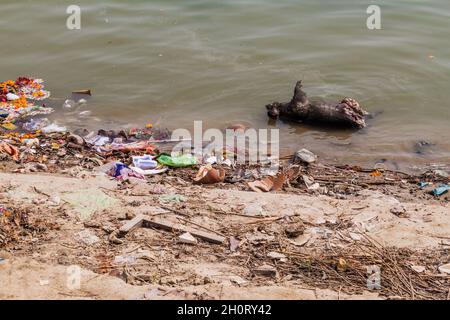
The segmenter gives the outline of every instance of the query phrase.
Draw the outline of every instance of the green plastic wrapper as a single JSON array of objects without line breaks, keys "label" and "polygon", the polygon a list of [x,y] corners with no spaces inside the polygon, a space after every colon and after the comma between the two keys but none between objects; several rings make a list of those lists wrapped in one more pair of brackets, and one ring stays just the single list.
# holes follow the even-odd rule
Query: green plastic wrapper
[{"label": "green plastic wrapper", "polygon": [[158,162],[162,164],[166,165],[170,167],[184,167],[191,166],[197,164],[197,161],[195,157],[190,154],[184,154],[179,156],[173,157],[169,155],[163,154],[156,158]]}]

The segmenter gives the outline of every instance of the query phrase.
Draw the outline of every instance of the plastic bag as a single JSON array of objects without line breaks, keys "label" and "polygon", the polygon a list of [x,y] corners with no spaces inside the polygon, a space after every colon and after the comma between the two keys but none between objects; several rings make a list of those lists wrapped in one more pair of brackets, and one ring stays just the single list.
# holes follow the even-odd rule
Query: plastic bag
[{"label": "plastic bag", "polygon": [[189,154],[184,154],[179,156],[173,157],[169,155],[163,154],[156,158],[158,162],[165,165],[172,167],[184,167],[191,166],[197,164],[197,160],[196,159],[193,155]]}]

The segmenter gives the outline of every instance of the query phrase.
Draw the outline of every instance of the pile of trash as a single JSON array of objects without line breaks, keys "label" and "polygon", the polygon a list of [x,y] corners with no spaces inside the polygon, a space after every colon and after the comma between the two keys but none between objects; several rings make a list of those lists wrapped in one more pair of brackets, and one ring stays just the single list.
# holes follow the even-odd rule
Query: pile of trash
[{"label": "pile of trash", "polygon": [[[354,167],[328,167],[315,164],[318,156],[306,149],[298,150],[285,166],[271,166],[274,160],[269,158],[254,165],[247,164],[239,165],[236,160],[237,152],[234,147],[224,146],[222,152],[216,150],[211,155],[196,154],[190,149],[178,154],[169,154],[171,144],[181,142],[171,139],[171,131],[148,124],[143,128],[133,128],[126,130],[101,130],[90,132],[84,129],[77,130],[73,133],[42,116],[54,110],[36,102],[49,98],[51,92],[44,90],[43,80],[23,77],[14,81],[10,80],[0,83],[0,160],[13,160],[17,165],[14,172],[34,172],[38,171],[59,172],[75,167],[85,170],[99,172],[121,181],[133,179],[147,181],[146,176],[164,173],[171,168],[192,168],[189,174],[194,184],[239,183],[247,190],[258,192],[277,192],[292,187],[311,193],[342,197],[372,185],[402,185],[407,179],[410,183],[419,184],[419,189],[425,189],[434,182],[440,182],[427,192],[437,197],[450,192],[448,173],[437,169],[435,175],[423,177],[427,180],[415,181],[410,175],[374,169],[365,169]],[[187,170],[179,170],[179,175],[186,175]],[[441,178],[436,180],[437,172]],[[90,94],[89,90],[81,93]],[[237,129],[243,129],[238,124]]]},{"label": "pile of trash", "polygon": [[50,97],[50,92],[44,89],[43,80],[24,77],[20,77],[15,80],[10,80],[0,83],[0,128],[8,130],[14,130],[18,127],[14,123],[19,119],[39,115],[43,115],[48,114],[54,111],[52,108],[48,108],[44,104],[40,105],[36,101],[41,101]]}]

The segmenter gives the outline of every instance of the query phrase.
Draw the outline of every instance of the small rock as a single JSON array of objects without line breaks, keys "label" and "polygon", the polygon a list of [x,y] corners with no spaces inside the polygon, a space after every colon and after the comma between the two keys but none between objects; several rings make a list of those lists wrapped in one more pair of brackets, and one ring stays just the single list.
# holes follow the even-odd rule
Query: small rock
[{"label": "small rock", "polygon": [[290,238],[295,238],[302,234],[305,230],[305,229],[304,225],[299,223],[300,224],[291,224],[285,227],[285,231],[286,235]]},{"label": "small rock", "polygon": [[189,232],[185,232],[187,233],[184,233],[178,237],[180,242],[188,244],[196,244],[198,242],[196,238],[192,236]]},{"label": "small rock", "polygon": [[234,237],[230,237],[229,241],[230,243],[230,251],[234,252],[238,249],[240,244],[240,240],[238,240],[238,239]]},{"label": "small rock", "polygon": [[97,236],[93,234],[89,231],[88,230],[84,230],[78,233],[77,234],[77,235],[80,241],[87,245],[92,245],[100,241],[100,240]]},{"label": "small rock", "polygon": [[248,281],[239,276],[235,275],[231,275],[233,276],[229,276],[231,277],[229,278],[230,282],[234,283],[240,286],[241,285],[247,284],[248,282]]},{"label": "small rock", "polygon": [[125,215],[126,219],[130,220],[136,217],[136,214],[135,213],[131,211],[127,211]]},{"label": "small rock", "polygon": [[206,284],[204,285],[208,284],[213,283],[213,281],[210,277],[206,276],[203,278],[203,284]]},{"label": "small rock", "polygon": [[362,238],[360,237],[362,236],[356,233],[350,232],[349,231],[349,235],[352,240],[356,241],[360,241]]},{"label": "small rock", "polygon": [[426,268],[423,266],[418,266],[414,265],[410,267],[412,268],[411,269],[418,273],[420,273],[424,272]]},{"label": "small rock", "polygon": [[253,269],[254,274],[269,277],[275,277],[277,274],[277,269],[270,265],[265,264]]},{"label": "small rock", "polygon": [[62,157],[66,156],[67,154],[67,150],[65,148],[61,148],[59,151],[58,149],[57,156]]},{"label": "small rock", "polygon": [[438,268],[438,269],[441,273],[445,273],[450,274],[450,263],[443,265]]},{"label": "small rock", "polygon": [[310,151],[306,149],[302,149],[298,151],[297,151],[294,156],[294,162],[302,162],[307,163],[309,164],[314,162],[317,160],[317,156],[313,153]]},{"label": "small rock", "polygon": [[399,217],[406,217],[409,215],[406,213],[406,209],[403,206],[399,205],[390,209],[390,212],[395,215]]},{"label": "small rock", "polygon": [[78,135],[72,134],[67,137],[67,141],[77,145],[84,145],[84,139]]},{"label": "small rock", "polygon": [[436,175],[443,178],[447,178],[449,177],[449,173],[443,170],[438,169],[433,171],[435,175]]},{"label": "small rock", "polygon": [[61,203],[61,198],[59,196],[55,195],[54,195],[49,198],[49,204],[52,206],[59,206]]},{"label": "small rock", "polygon": [[48,169],[46,165],[41,163],[29,163],[25,165],[26,172],[27,171],[33,172],[44,171],[48,171]]}]

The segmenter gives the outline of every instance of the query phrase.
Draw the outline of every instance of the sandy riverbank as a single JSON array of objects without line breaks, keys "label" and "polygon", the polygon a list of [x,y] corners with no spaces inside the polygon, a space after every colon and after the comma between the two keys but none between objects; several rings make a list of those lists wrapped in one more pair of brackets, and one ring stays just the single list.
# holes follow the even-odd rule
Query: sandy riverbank
[{"label": "sandy riverbank", "polygon": [[[95,175],[90,171],[78,171],[73,178],[66,174],[0,173],[0,202],[10,210],[10,219],[2,225],[3,243],[0,248],[0,257],[4,259],[0,265],[0,298],[105,299],[285,299],[413,298],[444,299],[448,297],[450,275],[440,271],[439,267],[449,262],[450,234],[450,210],[446,198],[435,198],[403,178],[392,183],[387,173],[382,178],[390,183],[367,184],[339,197],[305,191],[291,184],[279,192],[259,193],[253,192],[238,184],[220,183],[213,186],[192,185],[196,169],[181,169],[149,177],[147,183],[119,182],[104,175]],[[195,244],[179,243],[180,232],[163,230],[157,228],[138,228],[122,236],[117,235],[117,230],[133,218],[142,214],[181,224],[190,228],[225,237],[221,245],[200,240]],[[381,266],[381,287],[377,290],[367,289],[367,269],[371,265]],[[68,266],[81,266],[80,287],[68,286]],[[313,177],[316,169],[306,169]]]}]

